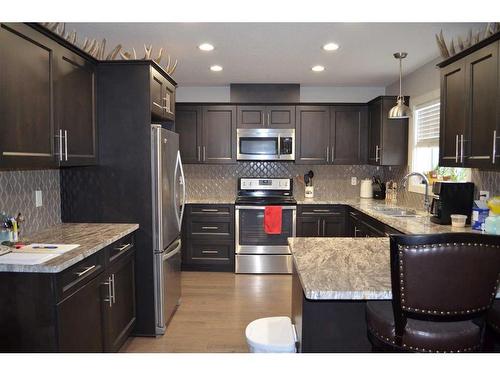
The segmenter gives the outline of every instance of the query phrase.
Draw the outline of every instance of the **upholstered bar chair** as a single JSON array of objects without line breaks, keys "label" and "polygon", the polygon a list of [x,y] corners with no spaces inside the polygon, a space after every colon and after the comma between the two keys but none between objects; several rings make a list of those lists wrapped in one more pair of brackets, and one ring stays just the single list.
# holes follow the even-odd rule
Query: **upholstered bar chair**
[{"label": "upholstered bar chair", "polygon": [[498,288],[500,271],[500,237],[489,235],[460,233],[429,235],[395,235],[390,237],[390,253],[392,293],[392,301],[368,302],[366,309],[368,336],[376,351],[445,352],[469,352],[481,350],[485,328],[486,313],[493,303]]}]

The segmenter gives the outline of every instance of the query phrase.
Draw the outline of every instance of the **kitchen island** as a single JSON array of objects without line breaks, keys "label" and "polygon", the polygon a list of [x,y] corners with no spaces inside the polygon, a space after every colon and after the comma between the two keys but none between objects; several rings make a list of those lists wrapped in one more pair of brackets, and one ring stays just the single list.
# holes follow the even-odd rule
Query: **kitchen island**
[{"label": "kitchen island", "polygon": [[[293,258],[292,293],[292,321],[296,328],[300,352],[371,352],[371,345],[368,339],[365,318],[365,306],[367,300],[388,300],[392,299],[391,284],[389,238],[383,237],[375,238],[289,238],[289,244]],[[500,291],[496,297],[500,297]]]}]

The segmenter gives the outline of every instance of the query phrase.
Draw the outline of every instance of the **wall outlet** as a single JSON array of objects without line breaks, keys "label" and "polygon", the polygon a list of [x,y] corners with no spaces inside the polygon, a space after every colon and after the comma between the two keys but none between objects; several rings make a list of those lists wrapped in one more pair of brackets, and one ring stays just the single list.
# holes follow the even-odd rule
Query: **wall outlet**
[{"label": "wall outlet", "polygon": [[489,199],[490,195],[490,193],[491,192],[487,191],[480,190],[479,193],[479,198],[481,201],[485,201]]},{"label": "wall outlet", "polygon": [[352,186],[356,186],[357,184],[357,177],[351,177],[351,184]]},{"label": "wall outlet", "polygon": [[43,206],[42,193],[42,191],[40,190],[36,190],[35,193],[35,205],[36,207],[40,207]]}]

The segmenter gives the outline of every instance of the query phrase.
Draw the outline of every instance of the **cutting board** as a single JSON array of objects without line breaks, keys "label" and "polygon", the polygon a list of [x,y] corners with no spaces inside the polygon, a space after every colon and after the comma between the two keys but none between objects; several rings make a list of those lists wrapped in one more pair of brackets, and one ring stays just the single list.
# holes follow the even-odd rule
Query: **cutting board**
[{"label": "cutting board", "polygon": [[[62,254],[66,252],[70,251],[80,246],[79,244],[52,244],[36,243],[32,243],[34,244],[26,245],[19,249],[11,250],[15,253],[29,253],[50,254]],[[56,245],[56,249],[38,249],[34,247],[40,247],[49,246],[51,247]]]}]

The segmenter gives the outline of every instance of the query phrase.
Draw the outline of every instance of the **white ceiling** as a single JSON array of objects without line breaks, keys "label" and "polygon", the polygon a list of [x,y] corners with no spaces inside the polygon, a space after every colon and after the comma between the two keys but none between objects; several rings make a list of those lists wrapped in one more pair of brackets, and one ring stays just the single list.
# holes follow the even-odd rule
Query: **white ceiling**
[{"label": "white ceiling", "polygon": [[[468,29],[479,30],[485,24],[473,23],[67,23],[66,30],[76,29],[80,41],[85,37],[107,39],[107,52],[119,43],[131,49],[135,48],[141,58],[144,54],[144,44],[153,44],[156,53],[161,46],[174,58],[179,60],[178,68],[173,76],[178,83],[185,86],[226,85],[230,83],[297,83],[316,86],[386,86],[398,79],[398,65],[392,54],[400,49],[409,53],[402,67],[407,74],[439,56],[434,35],[442,29],[447,40],[460,35],[465,38]],[[332,41],[341,46],[337,51],[328,53],[322,50],[322,44]],[[212,43],[217,48],[211,52],[200,52],[197,47],[202,42]],[[320,74],[312,72],[311,67],[317,64],[325,65],[326,70]],[[218,73],[210,72],[209,67],[214,64],[222,65],[224,70]]]}]

